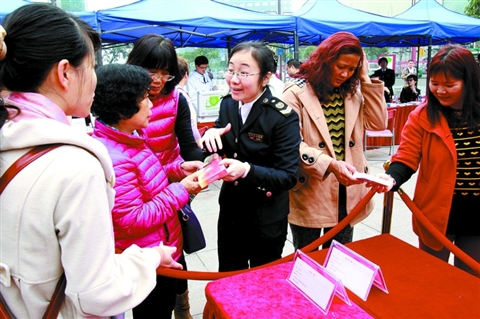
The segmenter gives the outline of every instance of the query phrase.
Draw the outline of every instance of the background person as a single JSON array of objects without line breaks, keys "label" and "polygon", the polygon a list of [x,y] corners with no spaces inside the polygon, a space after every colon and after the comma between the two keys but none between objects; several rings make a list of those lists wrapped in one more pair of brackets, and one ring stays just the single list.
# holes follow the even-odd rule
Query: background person
[{"label": "background person", "polygon": [[196,111],[191,102],[190,96],[188,94],[185,87],[189,76],[189,72],[188,61],[182,57],[178,56],[177,58],[181,79],[178,83],[176,87],[180,93],[180,94],[184,96],[188,104],[190,112],[193,136],[197,145],[200,149],[204,147],[200,143],[200,133],[198,129],[197,122],[197,115]]},{"label": "background person", "polygon": [[209,62],[208,58],[204,56],[197,56],[194,61],[195,65],[195,69],[189,76],[187,84],[187,91],[191,99],[192,104],[197,112],[199,112],[199,107],[197,104],[197,93],[200,92],[210,91],[214,90],[213,82],[208,73],[206,72],[208,68]]},{"label": "background person", "polygon": [[[299,155],[300,168],[297,178],[297,183],[290,193],[290,213],[288,218],[292,232],[294,249],[299,249],[319,238],[322,232],[326,233],[340,221],[345,218],[366,194],[369,190],[363,183],[351,176],[356,171],[368,173],[369,167],[363,151],[363,139],[365,129],[382,130],[387,127],[387,115],[386,104],[383,98],[383,82],[368,77],[368,62],[357,37],[348,32],[338,32],[324,40],[301,66],[294,79],[286,84],[283,100],[298,113],[300,120],[300,131],[302,138]],[[332,239],[344,244],[352,241],[354,225],[368,216],[374,207],[371,200],[358,216]],[[331,240],[324,244],[323,248],[330,246]]]},{"label": "background person", "polygon": [[272,51],[262,42],[241,42],[231,52],[227,70],[225,74],[231,93],[222,99],[219,116],[212,129],[207,130],[202,139],[209,152],[216,152],[226,157],[221,162],[227,169],[228,175],[224,177],[219,199],[218,245],[219,271],[232,271],[261,265],[281,258],[287,235],[289,206],[288,190],[295,185],[298,162],[298,147],[300,140],[298,125],[298,115],[286,104],[271,94],[268,83],[274,63]]},{"label": "background person", "polygon": [[176,88],[176,84],[181,80],[181,76],[178,65],[176,52],[171,40],[155,34],[149,34],[141,37],[135,44],[127,60],[127,64],[139,65],[149,71],[152,81],[150,86],[149,97],[153,104],[152,114],[149,125],[146,130],[151,146],[164,166],[174,165],[177,170],[182,170],[185,176],[193,172],[203,164],[182,161],[203,161],[205,155],[198,147],[194,139],[191,124],[191,117],[188,104],[185,98]]},{"label": "background person", "polygon": [[[112,160],[116,178],[115,189],[115,203],[112,213],[116,248],[123,250],[134,244],[140,247],[153,247],[163,244],[176,247],[176,252],[172,257],[186,269],[185,259],[183,253],[183,243],[181,226],[176,212],[188,203],[189,193],[197,193],[201,188],[194,174],[185,177],[178,183],[168,183],[167,173],[153,151],[149,147],[148,139],[143,130],[147,127],[151,113],[152,103],[147,96],[151,80],[147,71],[139,66],[130,65],[110,64],[97,69],[98,82],[92,107],[92,112],[97,118],[93,135],[98,140],[106,147]],[[176,300],[176,289],[177,279],[157,275],[157,285],[147,298],[132,310],[134,318],[160,318],[171,319]]]},{"label": "background person", "polygon": [[276,77],[276,73],[278,65],[278,58],[272,50],[272,53],[274,61],[274,65],[272,66],[271,75],[269,79],[268,86],[272,94],[272,96],[281,96],[283,93],[284,86],[284,82],[280,80],[280,79]]},{"label": "background person", "polygon": [[[422,212],[440,232],[476,261],[480,263],[480,229],[477,224],[480,201],[480,166],[479,162],[480,142],[480,72],[473,55],[469,50],[459,45],[446,45],[432,59],[428,71],[429,80],[427,90],[427,101],[419,106],[410,114],[403,130],[400,144],[396,154],[392,157],[390,166],[383,177],[393,179],[395,186],[391,189],[396,190],[418,170],[418,174],[413,201]],[[438,241],[413,217],[413,230],[419,237],[419,248],[447,262],[451,253]],[[474,272],[456,257],[454,261],[455,266],[466,271]],[[379,191],[387,191],[391,188],[384,187]]]},{"label": "background person", "polygon": [[[153,104],[152,113],[147,127],[145,131],[149,139],[150,146],[157,156],[168,174],[169,182],[178,182],[182,178],[195,172],[202,166],[205,155],[194,140],[191,123],[191,117],[187,100],[176,88],[176,84],[181,78],[176,52],[171,40],[155,34],[149,34],[141,37],[135,44],[127,60],[127,64],[131,64],[141,66],[149,71],[151,78],[150,90],[148,95]],[[189,319],[188,280],[178,280],[177,284],[178,290],[178,305],[175,309],[176,316],[184,316]]]},{"label": "background person", "polygon": [[2,236],[0,243],[2,270],[9,269],[10,273],[0,284],[1,294],[16,318],[42,318],[60,277],[64,272],[67,280],[64,300],[58,318],[102,318],[120,314],[139,304],[155,286],[156,270],[158,266],[181,268],[170,256],[176,249],[168,246],[144,248],[132,245],[121,254],[115,254],[112,220],[110,212],[113,206],[115,177],[111,161],[104,146],[87,135],[70,126],[67,116],[85,117],[89,115],[97,80],[94,69],[95,63],[94,51],[101,47],[99,34],[79,18],[49,4],[29,4],[12,12],[2,23],[7,33],[1,40],[7,49],[0,56],[0,84],[11,93],[0,105],[1,122],[0,147],[1,174],[22,155],[36,145],[52,143],[68,144],[56,148],[30,164],[9,183],[0,198],[0,232]]},{"label": "background person", "polygon": [[407,80],[408,86],[403,87],[400,96],[400,101],[401,103],[405,103],[413,101],[418,101],[419,99],[420,93],[421,95],[420,89],[418,89],[416,85],[417,83],[417,77],[415,74],[411,74],[407,76]]},{"label": "background person", "polygon": [[395,73],[393,69],[387,68],[388,61],[385,57],[381,57],[378,61],[380,68],[374,72],[371,76],[379,79],[384,82],[384,96],[386,102],[393,102],[394,93],[393,88],[394,83],[395,85]]},{"label": "background person", "polygon": [[401,76],[404,81],[404,85],[407,86],[408,86],[407,79],[408,75],[413,74],[413,75],[417,75],[417,70],[415,66],[415,62],[413,60],[409,60],[408,63],[407,67],[402,70],[402,72]]},{"label": "background person", "polygon": [[296,59],[291,59],[287,61],[287,73],[289,77],[294,77],[295,74],[299,71],[301,63]]}]

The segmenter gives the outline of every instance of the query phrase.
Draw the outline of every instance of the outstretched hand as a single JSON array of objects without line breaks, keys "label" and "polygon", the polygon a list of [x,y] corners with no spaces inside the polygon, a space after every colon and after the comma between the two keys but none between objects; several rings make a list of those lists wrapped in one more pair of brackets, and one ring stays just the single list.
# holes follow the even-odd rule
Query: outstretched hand
[{"label": "outstretched hand", "polygon": [[197,172],[191,174],[182,179],[180,182],[182,184],[189,194],[198,194],[202,189],[202,188],[199,183],[198,176],[200,174],[197,170]]},{"label": "outstretched hand", "polygon": [[182,170],[185,176],[192,174],[198,170],[203,166],[203,162],[196,160],[194,161],[187,161],[182,163],[180,167]]},{"label": "outstretched hand", "polygon": [[211,128],[206,131],[201,139],[201,143],[206,147],[209,152],[214,153],[223,148],[223,145],[221,140],[221,136],[230,131],[231,127],[231,126],[230,122],[223,128]]},{"label": "outstretched hand", "polygon": [[227,170],[227,175],[222,178],[222,180],[230,182],[242,177],[246,172],[247,169],[250,169],[249,164],[244,162],[239,161],[235,159],[226,158],[221,160],[222,161],[218,164],[224,165]]},{"label": "outstretched hand", "polygon": [[161,242],[159,246],[153,248],[155,248],[159,253],[161,258],[160,265],[158,266],[163,267],[177,269],[183,269],[183,266],[179,263],[174,260],[173,261],[172,254],[176,251],[177,247],[168,246],[164,246],[162,242]]},{"label": "outstretched hand", "polygon": [[367,182],[366,185],[367,187],[371,187],[375,192],[380,193],[384,193],[388,192],[393,188],[394,184],[394,179],[389,175],[384,173],[380,173],[375,176],[385,180],[389,181],[389,185],[387,186],[372,182]]},{"label": "outstretched hand", "polygon": [[355,167],[349,163],[342,161],[333,160],[328,167],[328,171],[334,174],[340,184],[348,187],[349,186],[363,183],[363,181],[354,178],[352,174],[356,171]]}]

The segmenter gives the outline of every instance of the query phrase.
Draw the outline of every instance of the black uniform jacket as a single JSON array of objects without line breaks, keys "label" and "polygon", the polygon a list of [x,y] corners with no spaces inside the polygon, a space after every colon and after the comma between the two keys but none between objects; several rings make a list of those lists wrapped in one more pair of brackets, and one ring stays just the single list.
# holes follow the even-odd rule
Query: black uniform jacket
[{"label": "black uniform jacket", "polygon": [[240,178],[233,182],[224,182],[222,188],[219,199],[220,213],[234,218],[254,218],[254,222],[261,226],[282,220],[289,214],[289,197],[288,192],[296,183],[296,177],[299,166],[299,146],[300,142],[299,117],[295,111],[279,99],[272,96],[268,86],[263,94],[254,104],[244,124],[240,124],[238,112],[239,102],[233,100],[229,94],[222,101],[218,118],[213,127],[222,128],[231,123],[232,129],[222,137],[223,149],[219,151],[220,155],[250,163],[251,167],[250,171],[245,178]]},{"label": "black uniform jacket", "polygon": [[383,73],[381,69],[375,71],[371,77],[377,77],[382,81],[384,82],[384,86],[388,88],[390,92],[390,93],[385,92],[384,94],[385,96],[386,102],[390,102],[391,99],[394,94],[393,87],[395,83],[395,73],[393,69],[391,69],[387,68]]}]

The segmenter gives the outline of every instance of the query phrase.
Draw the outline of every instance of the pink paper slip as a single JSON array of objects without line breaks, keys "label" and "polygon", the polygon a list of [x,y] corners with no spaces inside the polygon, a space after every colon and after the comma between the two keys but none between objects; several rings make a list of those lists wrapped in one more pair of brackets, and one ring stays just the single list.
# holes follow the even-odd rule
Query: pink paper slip
[{"label": "pink paper slip", "polygon": [[202,167],[199,171],[200,173],[198,177],[199,184],[203,188],[207,187],[211,183],[220,179],[227,175],[227,171],[223,164],[219,164],[221,157],[217,154],[213,154],[207,158],[208,163]]}]

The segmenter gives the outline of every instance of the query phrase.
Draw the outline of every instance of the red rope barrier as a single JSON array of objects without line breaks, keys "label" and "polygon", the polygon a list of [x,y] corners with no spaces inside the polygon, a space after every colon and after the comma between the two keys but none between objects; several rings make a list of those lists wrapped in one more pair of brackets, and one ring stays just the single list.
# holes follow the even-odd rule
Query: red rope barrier
[{"label": "red rope barrier", "polygon": [[435,227],[402,189],[399,189],[398,192],[404,202],[407,206],[412,212],[417,219],[430,233],[436,239],[451,252],[464,263],[469,267],[480,277],[480,264],[455,245],[436,228]]},{"label": "red rope barrier", "polygon": [[[242,273],[275,265],[293,260],[294,253],[267,264],[248,269],[226,272],[203,272],[186,270],[188,271],[166,268],[157,268],[157,274],[169,277],[180,279],[207,280],[214,280]],[[347,216],[328,232],[310,244],[301,249],[302,252],[310,252],[317,248],[332,238],[355,218],[371,199],[375,193],[371,188],[367,194],[355,207]]]}]

